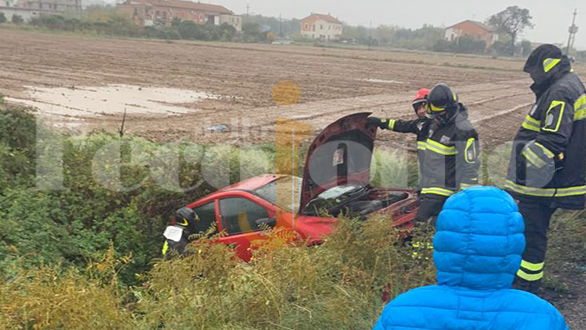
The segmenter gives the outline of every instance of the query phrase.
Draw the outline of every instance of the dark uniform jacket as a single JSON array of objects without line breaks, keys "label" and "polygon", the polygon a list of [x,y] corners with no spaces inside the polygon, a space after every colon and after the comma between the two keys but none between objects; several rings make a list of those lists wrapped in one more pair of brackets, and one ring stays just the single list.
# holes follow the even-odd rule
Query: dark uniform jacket
[{"label": "dark uniform jacket", "polygon": [[468,119],[467,109],[460,103],[453,115],[443,122],[436,119],[422,119],[411,121],[389,120],[388,129],[399,132],[411,132],[417,134],[417,143],[420,172],[420,182],[421,194],[425,194],[444,196],[449,196],[458,190],[478,183],[479,153],[478,135],[472,126]]},{"label": "dark uniform jacket", "polygon": [[[424,161],[425,151],[425,142],[428,137],[429,128],[432,122],[432,120],[428,118],[421,118],[413,120],[408,121],[398,120],[389,120],[388,125],[388,129],[396,132],[405,133],[412,133],[416,135],[417,147],[417,152],[419,168],[419,178],[421,178],[421,165]],[[419,191],[421,188],[419,186]]]},{"label": "dark uniform jacket", "polygon": [[586,159],[586,97],[584,85],[572,71],[569,61],[563,59],[544,81],[530,86],[536,96],[536,102],[525,119],[514,140],[506,185],[508,192],[518,199],[541,199],[554,207],[574,209],[583,209],[586,191],[585,183]]}]

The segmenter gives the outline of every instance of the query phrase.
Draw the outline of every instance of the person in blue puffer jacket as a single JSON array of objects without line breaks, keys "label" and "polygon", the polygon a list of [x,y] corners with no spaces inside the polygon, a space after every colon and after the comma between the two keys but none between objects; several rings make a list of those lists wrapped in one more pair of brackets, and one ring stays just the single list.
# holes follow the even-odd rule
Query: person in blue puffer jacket
[{"label": "person in blue puffer jacket", "polygon": [[528,292],[511,289],[515,275],[520,266],[525,244],[523,219],[512,197],[498,188],[477,186],[462,191],[449,198],[442,209],[436,224],[436,233],[433,240],[435,265],[437,269],[437,285],[422,287],[411,290],[397,297],[386,306],[374,329],[378,330],[387,329],[506,329],[557,330],[568,329],[563,317],[550,303]]}]

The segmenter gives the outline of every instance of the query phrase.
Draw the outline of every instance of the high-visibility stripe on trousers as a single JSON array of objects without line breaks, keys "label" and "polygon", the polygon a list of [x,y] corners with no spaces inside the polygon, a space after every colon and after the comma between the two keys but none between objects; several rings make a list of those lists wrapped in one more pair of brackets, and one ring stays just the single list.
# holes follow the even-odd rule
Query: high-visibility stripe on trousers
[{"label": "high-visibility stripe on trousers", "polygon": [[524,280],[529,282],[541,280],[543,278],[543,274],[544,262],[538,263],[532,263],[526,260],[522,260],[521,266],[517,273],[517,277]]},{"label": "high-visibility stripe on trousers", "polygon": [[525,224],[525,231],[526,247],[523,256],[520,268],[517,273],[517,280],[526,282],[538,285],[542,279],[544,274],[544,263],[547,246],[547,233],[551,217],[556,209],[551,207],[547,203],[540,200],[528,199],[519,200],[519,210],[523,216]]}]

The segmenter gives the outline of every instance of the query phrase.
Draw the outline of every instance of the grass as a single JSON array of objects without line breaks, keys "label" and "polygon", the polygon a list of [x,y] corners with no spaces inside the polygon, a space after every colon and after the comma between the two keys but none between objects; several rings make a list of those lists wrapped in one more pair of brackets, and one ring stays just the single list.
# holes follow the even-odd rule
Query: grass
[{"label": "grass", "polygon": [[[208,239],[199,240],[190,247],[194,253],[186,257],[165,262],[156,262],[151,270],[143,275],[144,282],[141,286],[120,288],[116,271],[130,259],[116,259],[111,249],[101,260],[90,264],[86,270],[62,269],[58,266],[49,266],[23,272],[14,280],[0,284],[0,322],[16,328],[66,328],[77,329],[89,326],[98,329],[116,328],[125,329],[181,328],[210,329],[367,329],[372,327],[383,308],[382,293],[387,292],[392,297],[410,288],[433,282],[434,273],[429,250],[423,251],[424,257],[414,260],[411,250],[403,245],[398,232],[390,226],[390,218],[378,217],[365,222],[342,220],[336,232],[319,247],[310,247],[300,244],[288,247],[285,243],[290,232],[272,231],[267,241],[259,242],[251,263],[240,262],[228,247],[211,243]],[[430,236],[422,236],[423,240],[429,241]]]}]

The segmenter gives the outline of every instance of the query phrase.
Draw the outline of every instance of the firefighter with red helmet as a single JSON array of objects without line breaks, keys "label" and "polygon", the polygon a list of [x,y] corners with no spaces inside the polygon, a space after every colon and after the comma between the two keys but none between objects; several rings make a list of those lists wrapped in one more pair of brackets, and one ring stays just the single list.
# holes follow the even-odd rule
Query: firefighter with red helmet
[{"label": "firefighter with red helmet", "polygon": [[407,121],[370,117],[368,122],[381,128],[404,133],[413,133],[417,135],[417,144],[420,179],[419,186],[421,203],[415,220],[421,222],[434,221],[447,198],[459,190],[478,183],[479,155],[479,148],[478,135],[468,118],[467,108],[459,102],[456,93],[445,84],[438,84],[430,91],[421,88],[412,103],[419,119]]},{"label": "firefighter with red helmet", "polygon": [[412,102],[412,106],[418,119],[410,120],[380,119],[376,117],[369,117],[369,123],[377,125],[380,129],[386,129],[402,133],[411,133],[417,136],[418,162],[422,165],[424,154],[422,146],[425,142],[427,138],[430,122],[431,124],[431,119],[427,117],[426,112],[427,97],[430,91],[426,88],[420,88]]}]

